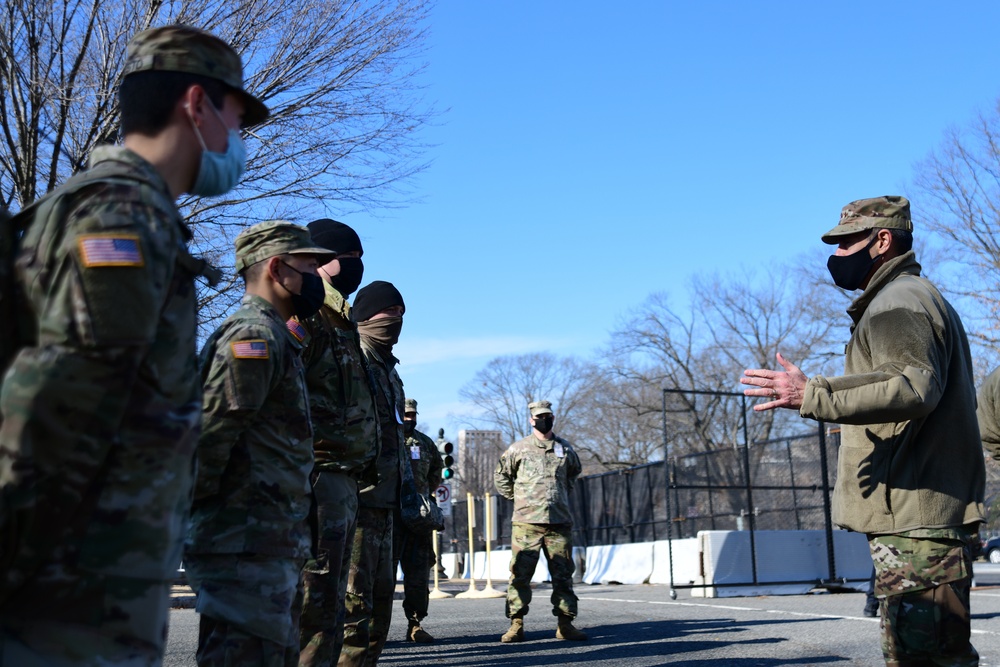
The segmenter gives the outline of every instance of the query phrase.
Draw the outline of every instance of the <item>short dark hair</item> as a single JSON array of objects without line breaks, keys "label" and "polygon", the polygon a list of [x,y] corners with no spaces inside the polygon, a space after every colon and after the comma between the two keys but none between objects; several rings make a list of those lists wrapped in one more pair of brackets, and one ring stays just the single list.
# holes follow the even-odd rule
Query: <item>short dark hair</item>
[{"label": "short dark hair", "polygon": [[204,76],[182,72],[155,70],[137,72],[127,75],[121,82],[118,92],[122,136],[135,133],[153,137],[165,128],[177,102],[188,88],[194,84],[202,87],[213,104],[219,109],[223,107],[226,94],[230,92],[230,88],[219,80]]},{"label": "short dark hair", "polygon": [[241,275],[243,278],[245,285],[249,285],[258,281],[261,275],[265,270],[267,262],[270,258],[267,258],[245,268]]},{"label": "short dark hair", "polygon": [[912,232],[908,230],[896,229],[887,229],[890,233],[893,239],[893,244],[900,254],[906,253],[912,249],[913,239]]}]

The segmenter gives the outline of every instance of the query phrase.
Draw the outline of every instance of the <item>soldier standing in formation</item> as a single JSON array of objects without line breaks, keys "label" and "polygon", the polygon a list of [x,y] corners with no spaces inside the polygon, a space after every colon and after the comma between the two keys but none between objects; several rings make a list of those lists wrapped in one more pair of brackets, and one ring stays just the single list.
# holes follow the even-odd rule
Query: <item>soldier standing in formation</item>
[{"label": "soldier standing in formation", "polygon": [[317,510],[318,545],[316,558],[307,562],[304,571],[304,602],[300,627],[300,666],[305,667],[328,667],[338,663],[344,639],[344,606],[359,503],[360,488],[373,488],[378,482],[376,463],[380,446],[374,391],[363,355],[356,323],[347,297],[357,289],[363,276],[362,245],[356,232],[345,224],[329,219],[320,219],[308,224],[314,243],[337,253],[336,257],[318,270],[324,281],[325,298],[320,312],[303,322],[311,337],[304,358],[314,436],[315,467],[312,478]]},{"label": "soldier standing in formation", "polygon": [[[428,578],[430,569],[436,562],[433,550],[432,533],[412,531],[401,522],[394,521],[394,562],[401,565],[404,584],[403,612],[408,622],[406,641],[431,642],[435,639],[421,627],[421,621],[428,615],[429,597]],[[407,398],[405,402],[404,431],[406,438],[404,454],[410,461],[417,493],[430,497],[442,481],[443,461],[435,443],[425,434],[417,430],[417,400]]]},{"label": "soldier standing in formation", "polygon": [[793,408],[803,417],[843,424],[833,505],[833,521],[841,527],[866,534],[876,570],[875,590],[880,602],[883,656],[887,665],[922,664],[976,665],[979,657],[970,640],[970,588],[972,576],[972,546],[983,518],[985,470],[977,416],[972,360],[964,328],[956,311],[922,273],[912,248],[912,226],[909,201],[896,195],[854,201],[843,207],[838,225],[822,236],[823,243],[839,246],[827,263],[834,282],[844,290],[863,290],[847,310],[853,321],[842,377],[809,377],[778,353],[777,360],[784,370],[748,369],[740,382],[754,386],[743,393],[769,399],[753,409]]},{"label": "soldier standing in formation", "polygon": [[309,318],[321,305],[324,291],[316,269],[332,257],[332,253],[314,246],[307,228],[278,221],[258,223],[236,238],[236,268],[247,284],[240,306],[210,337],[201,353],[204,388],[203,432],[197,448],[197,474],[185,560],[188,579],[197,595],[197,611],[201,614],[197,658],[200,667],[238,665],[297,666],[299,647],[298,619],[301,608],[301,571],[312,545],[308,517],[312,499],[309,478],[313,465],[312,432],[301,354],[307,334],[291,317]]},{"label": "soldier standing in formation", "polygon": [[510,578],[507,592],[506,615],[511,621],[511,626],[501,639],[504,643],[524,641],[523,617],[527,615],[532,594],[530,583],[539,559],[539,552],[544,550],[552,580],[552,596],[553,614],[558,618],[556,638],[586,641],[587,635],[573,626],[572,622],[577,614],[577,596],[573,593],[572,580],[575,567],[572,555],[572,517],[568,495],[583,467],[570,442],[553,433],[554,416],[549,401],[536,401],[528,405],[532,420],[532,434],[510,445],[501,457],[495,471],[495,486],[501,495],[514,502],[512,521]]},{"label": "soldier standing in formation", "polygon": [[338,664],[346,666],[370,667],[376,664],[386,641],[390,624],[395,580],[393,565],[393,516],[399,509],[402,466],[404,397],[402,382],[395,368],[398,362],[391,352],[400,335],[405,307],[401,294],[390,282],[375,281],[359,291],[354,306],[363,351],[374,378],[376,404],[381,434],[381,449],[377,462],[379,482],[377,486],[362,491],[352,552],[345,608],[344,643]]},{"label": "soldier standing in formation", "polygon": [[192,462],[201,419],[201,388],[197,372],[195,276],[214,278],[219,274],[186,250],[191,236],[174,202],[183,193],[214,197],[234,188],[243,173],[245,153],[238,129],[265,121],[269,110],[243,89],[241,58],[224,42],[194,27],[168,26],[145,31],[131,39],[118,95],[124,146],[95,148],[89,168],[22,213],[28,222],[17,257],[16,292],[26,306],[16,319],[23,335],[12,350],[4,350],[0,440],[0,629],[0,663],[6,665],[51,664],[160,664],[164,650],[170,586],[179,565],[192,481]]}]

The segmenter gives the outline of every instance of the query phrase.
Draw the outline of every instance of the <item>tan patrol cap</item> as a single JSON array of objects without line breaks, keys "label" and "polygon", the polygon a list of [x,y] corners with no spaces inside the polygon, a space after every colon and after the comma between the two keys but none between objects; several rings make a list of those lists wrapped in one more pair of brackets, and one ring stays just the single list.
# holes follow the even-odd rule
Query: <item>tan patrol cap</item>
[{"label": "tan patrol cap", "polygon": [[404,402],[404,413],[417,412],[417,402],[415,399],[407,398]]},{"label": "tan patrol cap", "polygon": [[552,405],[550,401],[543,400],[528,403],[528,407],[531,415],[533,417],[543,414],[553,414],[551,409]]},{"label": "tan patrol cap", "polygon": [[127,46],[127,59],[121,77],[140,71],[173,71],[199,75],[219,80],[242,98],[245,108],[243,126],[248,127],[264,122],[270,114],[268,108],[256,97],[247,92],[244,87],[242,62],[239,55],[224,41],[207,32],[186,25],[171,25],[146,30],[135,35]]},{"label": "tan patrol cap", "polygon": [[250,266],[271,257],[284,254],[305,254],[317,256],[321,264],[334,258],[336,253],[315,245],[307,228],[290,222],[277,220],[258,223],[240,233],[235,240],[236,270],[241,273]]},{"label": "tan patrol cap", "polygon": [[883,196],[853,201],[842,208],[839,224],[822,236],[822,242],[829,244],[838,244],[841,237],[872,229],[897,229],[909,231],[913,230],[910,214],[910,202],[903,196]]}]

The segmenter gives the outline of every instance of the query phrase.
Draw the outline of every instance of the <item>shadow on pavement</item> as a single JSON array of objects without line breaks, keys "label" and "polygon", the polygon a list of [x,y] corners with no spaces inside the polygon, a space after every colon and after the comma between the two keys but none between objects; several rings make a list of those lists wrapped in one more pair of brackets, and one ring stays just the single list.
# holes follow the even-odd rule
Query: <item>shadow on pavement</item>
[{"label": "shadow on pavement", "polygon": [[[846,658],[829,655],[814,655],[797,658],[768,658],[756,657],[716,659],[684,659],[683,655],[743,646],[757,646],[787,642],[784,638],[739,638],[739,634],[754,627],[786,625],[808,621],[795,619],[738,622],[733,619],[654,621],[582,628],[591,636],[588,642],[570,642],[554,639],[554,627],[533,631],[528,623],[524,643],[504,644],[499,642],[499,633],[482,634],[437,639],[432,645],[417,646],[403,642],[390,642],[379,660],[380,664],[389,665],[440,663],[443,653],[447,655],[449,664],[460,664],[472,667],[507,667],[537,665],[581,664],[604,661],[631,660],[661,656],[670,658],[665,664],[680,666],[693,666],[702,664],[745,666],[811,665],[845,662]],[[398,652],[392,649],[404,646],[408,649]]]}]

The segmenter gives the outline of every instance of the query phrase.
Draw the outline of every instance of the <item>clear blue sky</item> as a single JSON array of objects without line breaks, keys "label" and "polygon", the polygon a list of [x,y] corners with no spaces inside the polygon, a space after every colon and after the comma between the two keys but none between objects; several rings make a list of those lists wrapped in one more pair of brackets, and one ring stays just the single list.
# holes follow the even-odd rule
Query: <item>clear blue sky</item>
[{"label": "clear blue sky", "polygon": [[426,96],[447,112],[424,134],[433,164],[411,184],[422,201],[401,210],[342,218],[358,230],[366,246],[366,282],[382,278],[398,285],[408,306],[397,354],[407,394],[420,402],[421,428],[432,435],[442,426],[452,438],[472,409],[461,404],[457,390],[494,356],[539,351],[590,356],[627,311],[659,289],[682,295],[691,275],[773,262],[820,246],[819,235],[834,224],[842,205],[856,198],[906,192],[915,163],[938,145],[947,126],[964,124],[995,103],[1000,91],[997,28],[1000,24],[1000,2],[639,2],[442,0],[431,14]]}]

